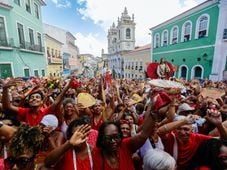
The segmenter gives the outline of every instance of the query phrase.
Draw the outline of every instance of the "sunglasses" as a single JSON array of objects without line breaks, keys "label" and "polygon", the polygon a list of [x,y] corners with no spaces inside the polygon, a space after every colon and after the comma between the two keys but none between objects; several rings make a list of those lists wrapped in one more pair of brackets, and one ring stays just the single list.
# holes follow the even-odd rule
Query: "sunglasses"
[{"label": "sunglasses", "polygon": [[104,140],[107,141],[113,141],[113,138],[116,142],[117,141],[121,140],[121,136],[118,132],[118,134],[108,135],[104,135]]},{"label": "sunglasses", "polygon": [[19,169],[25,169],[28,165],[32,163],[34,159],[34,156],[30,158],[24,157],[15,158],[13,157],[8,157],[8,158],[4,160],[4,163],[6,170],[8,170],[12,169],[15,164],[16,164]]}]

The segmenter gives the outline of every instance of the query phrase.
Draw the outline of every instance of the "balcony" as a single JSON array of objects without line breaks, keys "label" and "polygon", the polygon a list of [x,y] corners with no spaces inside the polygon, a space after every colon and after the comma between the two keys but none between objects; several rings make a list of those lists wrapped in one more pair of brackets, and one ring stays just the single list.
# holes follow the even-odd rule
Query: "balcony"
[{"label": "balcony", "polygon": [[51,64],[61,64],[63,62],[62,58],[57,58],[54,56],[52,56],[51,60]]},{"label": "balcony", "polygon": [[24,42],[26,43],[21,43],[20,46],[20,48],[27,50],[38,52],[44,52],[44,47],[43,47],[40,45],[33,44],[29,42]]},{"label": "balcony", "polygon": [[0,47],[9,47],[10,48],[14,46],[14,41],[11,37],[11,39],[6,39],[0,40]]}]

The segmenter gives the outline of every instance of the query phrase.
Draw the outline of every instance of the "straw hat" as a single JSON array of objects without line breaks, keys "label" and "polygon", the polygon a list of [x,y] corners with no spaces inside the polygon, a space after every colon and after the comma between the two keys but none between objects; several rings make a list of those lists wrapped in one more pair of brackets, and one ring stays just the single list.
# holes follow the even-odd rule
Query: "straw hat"
[{"label": "straw hat", "polygon": [[130,100],[129,98],[129,105],[132,105],[140,102],[143,101],[143,98],[137,94],[133,94],[133,96],[131,96]]},{"label": "straw hat", "polygon": [[79,93],[78,97],[77,98],[77,103],[81,105],[80,108],[87,108],[92,106],[96,104],[96,101],[94,97],[87,93]]}]

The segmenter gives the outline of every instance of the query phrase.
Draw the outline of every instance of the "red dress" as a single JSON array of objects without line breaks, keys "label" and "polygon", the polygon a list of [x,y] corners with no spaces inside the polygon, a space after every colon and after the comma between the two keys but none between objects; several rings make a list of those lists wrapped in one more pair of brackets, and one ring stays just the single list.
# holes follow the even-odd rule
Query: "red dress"
[{"label": "red dress", "polygon": [[[130,147],[130,138],[126,138],[125,140],[124,138],[120,145],[119,152],[119,168],[116,169],[119,170],[133,170],[135,169],[133,165],[132,156],[133,153],[135,152],[133,148]],[[107,162],[107,161],[103,155],[100,149],[95,147],[93,150],[92,154],[94,166],[94,170],[117,170],[112,168],[111,168]]]}]

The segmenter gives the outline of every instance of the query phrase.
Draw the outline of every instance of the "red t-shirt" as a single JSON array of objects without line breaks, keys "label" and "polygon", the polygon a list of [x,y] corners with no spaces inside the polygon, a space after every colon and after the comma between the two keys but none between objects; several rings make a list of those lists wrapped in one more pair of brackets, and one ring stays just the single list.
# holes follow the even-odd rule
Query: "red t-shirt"
[{"label": "red t-shirt", "polygon": [[[65,151],[64,157],[58,162],[60,163],[57,163],[54,169],[57,170],[74,170],[73,158],[73,154],[72,149],[71,149],[66,152]],[[80,159],[77,155],[76,158],[76,162],[77,170],[91,170],[89,157],[87,154],[87,156],[84,160]]]},{"label": "red t-shirt", "polygon": [[[119,168],[116,170],[133,170],[135,169],[133,165],[132,156],[133,152],[134,154],[134,149],[130,147],[130,142],[131,142],[130,138],[125,138],[127,139],[123,139],[120,145],[119,152]],[[114,170],[114,169],[110,167],[105,158],[102,154],[101,149],[100,149],[96,147],[93,150],[92,154],[94,166],[94,170]]]},{"label": "red t-shirt", "polygon": [[[177,170],[184,170],[184,167],[187,166],[187,165],[193,156],[196,152],[199,146],[202,142],[211,138],[213,137],[209,136],[208,136],[200,134],[192,133],[189,138],[189,140],[187,144],[183,144],[177,141],[178,151],[177,168]],[[167,137],[162,140],[164,145],[165,151],[172,155],[173,155],[174,137],[172,133],[170,133],[165,136]]]},{"label": "red t-shirt", "polygon": [[18,112],[17,116],[18,120],[26,122],[27,124],[31,126],[35,126],[39,124],[44,116],[49,113],[50,113],[51,109],[50,107],[45,108],[43,107],[40,108],[39,113],[38,112],[36,119],[34,116],[32,113],[32,112],[31,108],[28,108],[18,107]]}]

